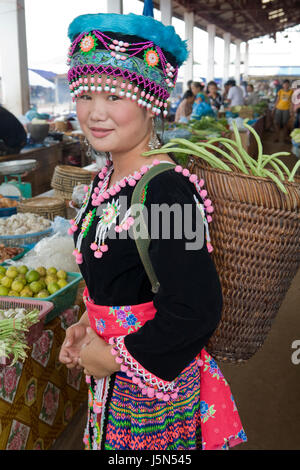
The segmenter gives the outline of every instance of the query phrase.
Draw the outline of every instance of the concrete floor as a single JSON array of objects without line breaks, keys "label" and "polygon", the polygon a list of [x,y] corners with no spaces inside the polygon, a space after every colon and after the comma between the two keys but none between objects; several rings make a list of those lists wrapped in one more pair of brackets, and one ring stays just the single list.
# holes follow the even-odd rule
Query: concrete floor
[{"label": "concrete floor", "polygon": [[[291,360],[291,356],[294,351],[291,346],[294,340],[300,340],[300,269],[287,294],[265,343],[259,352],[244,365],[229,365],[219,364],[222,371],[229,383],[239,410],[240,416],[249,441],[236,447],[233,450],[300,450],[300,365],[294,365]],[[84,403],[81,409],[53,446],[53,450],[77,450],[82,449],[82,436],[86,418],[86,406]],[[274,143],[274,134],[265,133],[263,141],[264,153],[271,153],[282,150],[289,151],[291,146],[280,143]],[[285,161],[290,168],[297,161],[295,157],[285,157]]]}]

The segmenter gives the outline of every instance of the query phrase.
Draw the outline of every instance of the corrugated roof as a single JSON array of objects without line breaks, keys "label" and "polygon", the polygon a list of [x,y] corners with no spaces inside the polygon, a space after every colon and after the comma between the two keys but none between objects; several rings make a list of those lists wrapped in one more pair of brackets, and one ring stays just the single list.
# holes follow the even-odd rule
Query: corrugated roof
[{"label": "corrugated roof", "polygon": [[[182,18],[185,10],[194,12],[195,16],[195,26],[206,29],[207,24],[211,23],[216,25],[216,34],[222,37],[224,32],[231,32],[233,39],[239,39],[246,41],[266,35],[274,36],[276,32],[278,32],[290,27],[300,24],[300,0],[232,0],[229,2],[221,0],[172,0],[173,15]],[[159,8],[159,0],[154,0],[155,8]]]}]

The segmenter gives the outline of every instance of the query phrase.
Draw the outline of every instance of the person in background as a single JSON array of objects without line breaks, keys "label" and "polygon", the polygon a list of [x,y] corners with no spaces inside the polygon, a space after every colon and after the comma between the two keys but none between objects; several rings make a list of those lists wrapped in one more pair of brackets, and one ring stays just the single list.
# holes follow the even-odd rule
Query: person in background
[{"label": "person in background", "polygon": [[182,101],[187,98],[187,93],[188,95],[190,91],[192,94],[191,86],[193,82],[193,80],[189,80],[187,83],[188,91],[187,89],[183,95],[182,100]]},{"label": "person in background", "polygon": [[272,114],[276,133],[275,142],[279,142],[280,129],[283,128],[283,137],[285,142],[288,143],[290,142],[288,138],[288,124],[290,117],[293,112],[292,105],[292,99],[293,91],[290,87],[290,82],[287,78],[282,84],[282,88],[278,91]]},{"label": "person in background", "polygon": [[230,108],[234,106],[242,106],[244,103],[243,91],[242,91],[241,87],[237,86],[235,80],[232,79],[227,81],[225,85],[229,86],[229,90],[227,95],[226,100]]},{"label": "person in background", "polygon": [[294,91],[292,97],[293,110],[295,114],[294,128],[299,128],[300,126],[300,86],[298,86]]},{"label": "person in background", "polygon": [[0,155],[18,154],[22,148],[26,145],[27,141],[27,134],[23,126],[19,120],[10,112],[1,105],[0,106]]},{"label": "person in background", "polygon": [[247,94],[245,100],[245,104],[248,105],[256,105],[259,101],[259,97],[258,93],[254,90],[254,86],[252,84],[248,84],[247,87]]},{"label": "person in background", "polygon": [[189,90],[188,89],[185,93],[185,97],[181,102],[178,107],[176,111],[175,118],[175,122],[187,122],[189,119],[192,112],[193,105],[195,98],[194,94]]},{"label": "person in background", "polygon": [[217,84],[213,81],[210,81],[207,86],[207,96],[209,97],[210,103],[215,112],[218,112],[222,104],[222,97],[218,90]]}]

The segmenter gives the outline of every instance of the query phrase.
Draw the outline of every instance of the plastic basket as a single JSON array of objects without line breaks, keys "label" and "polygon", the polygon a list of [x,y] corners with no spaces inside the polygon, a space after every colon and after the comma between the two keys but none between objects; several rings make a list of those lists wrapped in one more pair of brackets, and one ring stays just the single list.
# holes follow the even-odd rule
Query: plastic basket
[{"label": "plastic basket", "polygon": [[3,243],[8,246],[17,246],[35,244],[44,237],[49,236],[53,233],[53,231],[52,226],[44,231],[26,234],[16,235],[8,235],[0,236],[0,243]]},{"label": "plastic basket", "polygon": [[[17,213],[17,207],[6,207],[8,208],[3,207],[5,208],[0,208],[0,217],[7,217]],[[5,198],[10,199],[16,200],[19,201],[20,199],[20,197],[18,196],[5,196]]]},{"label": "plastic basket", "polygon": [[[32,299],[15,298],[11,297],[4,296],[0,296],[0,309],[19,308],[24,308],[29,311],[36,309],[40,310],[39,317],[39,321],[30,327],[26,335],[26,341],[28,346],[30,346],[37,341],[41,334],[45,322],[46,316],[54,307],[53,303],[49,301],[43,301]],[[9,363],[9,358],[0,358],[2,366]],[[1,320],[0,323],[1,326]]]}]

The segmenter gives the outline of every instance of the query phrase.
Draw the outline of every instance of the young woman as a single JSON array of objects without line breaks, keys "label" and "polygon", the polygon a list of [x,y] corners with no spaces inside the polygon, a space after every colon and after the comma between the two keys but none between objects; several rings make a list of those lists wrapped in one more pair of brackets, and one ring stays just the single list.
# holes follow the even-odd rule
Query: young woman
[{"label": "young woman", "polygon": [[[222,305],[222,296],[219,280],[210,253],[209,231],[205,230],[207,244],[187,249],[187,243],[193,240],[199,215],[206,228],[211,219],[212,206],[201,181],[166,155],[144,156],[145,151],[158,146],[152,117],[166,113],[166,100],[176,80],[178,68],[186,58],[186,47],[171,26],[166,27],[152,18],[133,15],[98,14],[78,16],[70,26],[69,76],[71,92],[76,102],[78,118],[85,136],[96,151],[110,152],[110,158],[88,189],[84,203],[71,227],[76,246],[75,256],[87,285],[84,295],[87,311],[78,323],[68,328],[59,359],[69,367],[82,367],[89,385],[89,411],[84,440],[87,449],[219,449],[238,444],[246,439],[229,386],[212,357],[203,349],[219,322]],[[131,199],[136,183],[147,175],[151,168],[161,166],[163,161],[170,165],[169,169],[150,180],[143,193],[140,202],[148,211],[148,226],[151,237],[149,256],[159,282],[159,288],[153,292],[133,238],[129,236],[132,225],[136,223],[131,206]],[[169,235],[164,233],[151,210],[164,204],[164,209],[177,205],[181,214],[189,205],[192,236],[186,230],[186,223],[175,215],[168,220]],[[175,229],[181,229],[181,236],[175,236]],[[152,229],[157,229],[157,236],[152,236]]]},{"label": "young woman", "polygon": [[175,118],[175,122],[179,122],[182,121],[187,122],[189,119],[191,115],[193,107],[194,100],[195,98],[193,93],[189,90],[188,89],[185,93],[185,97],[181,102],[178,107],[176,111]]},{"label": "young woman", "polygon": [[210,101],[210,103],[213,109],[216,113],[218,112],[222,104],[222,97],[218,90],[217,84],[213,81],[212,81],[208,83],[207,88],[207,95]]}]

